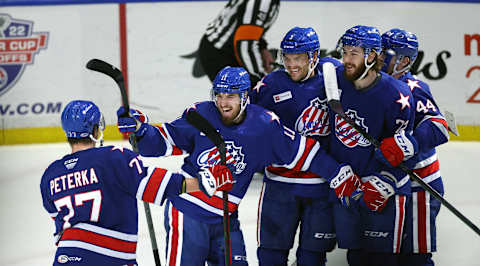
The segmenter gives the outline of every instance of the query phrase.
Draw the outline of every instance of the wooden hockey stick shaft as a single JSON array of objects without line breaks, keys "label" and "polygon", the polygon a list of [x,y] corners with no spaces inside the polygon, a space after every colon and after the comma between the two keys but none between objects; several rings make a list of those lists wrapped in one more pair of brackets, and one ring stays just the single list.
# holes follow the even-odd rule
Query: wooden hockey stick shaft
[{"label": "wooden hockey stick shaft", "polygon": [[[197,129],[202,132],[212,141],[219,151],[222,165],[226,165],[226,153],[225,144],[224,140],[222,136],[210,123],[210,122],[194,110],[190,109],[187,113],[186,120],[191,124]],[[222,204],[223,202],[223,218],[224,234],[225,248],[224,252],[225,256],[225,265],[231,266],[232,264],[230,230],[230,221],[228,205],[228,192],[223,191]]]},{"label": "wooden hockey stick shaft", "polygon": [[[122,104],[125,110],[125,113],[121,115],[125,117],[130,116],[129,109],[129,102],[128,97],[124,83],[124,79],[123,74],[119,69],[112,65],[106,62],[99,59],[92,59],[88,61],[86,66],[88,69],[102,73],[112,78],[116,83],[120,90],[122,100]],[[161,266],[160,258],[152,218],[149,203],[143,202],[144,209],[148,227],[149,234],[151,242],[153,254],[156,266]],[[131,132],[130,137],[130,141],[132,148],[134,152],[138,153],[138,147],[136,141],[135,134]]]}]

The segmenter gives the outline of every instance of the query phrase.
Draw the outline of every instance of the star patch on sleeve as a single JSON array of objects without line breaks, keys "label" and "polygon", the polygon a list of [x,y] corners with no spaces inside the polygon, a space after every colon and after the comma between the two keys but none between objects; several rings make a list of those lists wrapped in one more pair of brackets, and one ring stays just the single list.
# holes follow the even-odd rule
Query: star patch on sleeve
[{"label": "star patch on sleeve", "polygon": [[421,87],[418,83],[420,82],[417,80],[412,80],[408,79],[407,81],[407,85],[409,86],[411,91],[415,90],[413,89],[416,88],[421,88]]},{"label": "star patch on sleeve", "polygon": [[399,98],[396,102],[402,105],[401,107],[401,111],[402,110],[406,107],[410,108],[410,105],[409,100],[408,102],[410,96],[405,96],[400,92],[399,91],[400,96],[400,100]]},{"label": "star patch on sleeve", "polygon": [[112,151],[118,150],[122,153],[124,153],[124,147],[117,146],[113,146],[111,150]]},{"label": "star patch on sleeve", "polygon": [[263,82],[264,78],[263,78],[259,81],[258,81],[256,85],[256,86],[252,89],[258,93],[260,92],[260,88],[265,85],[267,85]]},{"label": "star patch on sleeve", "polygon": [[268,111],[267,114],[269,114],[271,118],[270,120],[271,122],[273,121],[277,121],[280,125],[280,119],[274,112],[270,111]]}]

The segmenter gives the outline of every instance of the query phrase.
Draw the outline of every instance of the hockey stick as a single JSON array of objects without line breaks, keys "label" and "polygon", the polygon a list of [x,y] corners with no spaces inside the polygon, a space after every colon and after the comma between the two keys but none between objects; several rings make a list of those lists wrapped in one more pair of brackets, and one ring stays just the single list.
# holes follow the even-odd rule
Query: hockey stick
[{"label": "hockey stick", "polygon": [[[211,140],[217,148],[220,154],[221,164],[226,166],[226,153],[225,144],[224,140],[222,136],[210,123],[210,122],[194,110],[190,109],[187,113],[186,118],[187,121]],[[225,255],[225,265],[232,265],[231,256],[230,224],[228,205],[228,192],[223,191],[223,223],[224,227]]]},{"label": "hockey stick", "polygon": [[[333,64],[329,63],[325,63],[323,66],[324,75],[328,77],[324,83],[329,107],[333,112],[339,115],[351,126],[378,149],[380,146],[380,142],[367,133],[366,131],[354,122],[351,118],[346,115],[340,102],[340,99],[336,77],[336,73]],[[444,199],[440,193],[439,193],[428,184],[423,181],[414,171],[402,163],[396,167],[409,175],[411,180],[415,181],[420,184],[420,186],[438,200],[469,227],[480,236],[480,229],[472,222],[452,205],[448,201]]]},{"label": "hockey stick", "polygon": [[[124,83],[124,78],[122,73],[119,69],[104,61],[97,59],[92,59],[88,61],[86,66],[88,69],[102,73],[114,79],[120,90],[122,100],[122,104],[126,112],[120,116],[125,117],[130,116],[129,109],[129,103],[127,94],[126,89]],[[155,263],[156,266],[161,266],[160,259],[155,234],[149,203],[143,202],[150,237]],[[136,141],[135,134],[131,132],[130,137],[130,142],[132,146],[134,152],[138,153],[138,149]]]}]

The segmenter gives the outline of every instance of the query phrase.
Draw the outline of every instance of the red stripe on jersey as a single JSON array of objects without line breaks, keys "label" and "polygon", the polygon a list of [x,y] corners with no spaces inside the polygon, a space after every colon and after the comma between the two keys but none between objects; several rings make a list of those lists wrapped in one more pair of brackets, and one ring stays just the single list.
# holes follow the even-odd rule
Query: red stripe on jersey
[{"label": "red stripe on jersey", "polygon": [[158,190],[163,179],[167,171],[166,169],[156,168],[149,179],[149,180],[145,188],[145,190],[143,194],[142,199],[144,201],[153,203],[158,192]]},{"label": "red stripe on jersey", "polygon": [[183,153],[183,151],[179,148],[176,146],[172,146],[173,148],[172,155],[182,155]]},{"label": "red stripe on jersey", "polygon": [[435,118],[429,118],[430,121],[439,123],[442,124],[448,131],[448,126],[447,122],[443,119]]},{"label": "red stripe on jersey", "polygon": [[[171,155],[182,155],[183,153],[183,151],[179,148],[176,146],[172,145],[173,150]],[[166,140],[168,140],[167,134],[166,133],[163,127],[159,126],[156,126],[159,130]]]},{"label": "red stripe on jersey", "polygon": [[403,235],[403,231],[405,215],[405,201],[406,197],[403,195],[399,195],[398,198],[398,205],[396,206],[398,209],[398,214],[399,214],[397,218],[398,219],[397,238],[396,249],[394,253],[400,253],[401,242]]},{"label": "red stripe on jersey", "polygon": [[298,171],[286,168],[280,167],[274,167],[270,166],[266,168],[268,169],[267,170],[272,173],[279,176],[293,178],[315,178],[319,177],[318,175],[312,172],[310,172]]},{"label": "red stripe on jersey", "polygon": [[419,177],[423,178],[428,176],[438,171],[439,171],[439,161],[437,160],[425,167],[417,169],[412,170],[419,175]]},{"label": "red stripe on jersey", "polygon": [[426,232],[426,218],[425,191],[419,191],[421,192],[417,192],[417,212],[418,220],[417,218],[418,224],[418,237],[419,253],[427,253]]},{"label": "red stripe on jersey", "polygon": [[64,231],[60,240],[62,241],[69,240],[73,240],[80,241],[117,251],[129,253],[136,253],[136,248],[137,242],[130,242],[107,236],[106,236],[78,228],[71,228]]},{"label": "red stripe on jersey", "polygon": [[164,127],[158,126],[156,126],[159,130],[165,139],[168,139],[167,135],[163,128]]},{"label": "red stripe on jersey", "polygon": [[179,226],[178,211],[172,204],[171,206],[171,224],[170,247],[169,262],[169,266],[175,266],[176,264],[177,255],[178,247],[179,233],[178,228]]},{"label": "red stripe on jersey", "polygon": [[310,138],[306,138],[306,141],[305,148],[301,157],[297,163],[292,169],[293,170],[300,171],[300,170],[305,162],[305,161],[314,145],[317,143],[314,139]]},{"label": "red stripe on jersey", "polygon": [[[189,193],[191,195],[197,198],[211,206],[221,210],[223,210],[223,199],[215,195],[210,198],[202,192],[198,191],[197,192],[193,192]],[[238,206],[237,204],[230,202],[228,202],[228,209],[230,213],[231,213],[237,210]]]}]

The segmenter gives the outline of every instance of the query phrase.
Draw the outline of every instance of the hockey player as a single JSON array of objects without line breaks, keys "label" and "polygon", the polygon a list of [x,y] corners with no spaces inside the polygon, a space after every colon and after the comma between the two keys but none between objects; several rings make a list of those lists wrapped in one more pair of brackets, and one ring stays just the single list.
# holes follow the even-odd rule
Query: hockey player
[{"label": "hockey player", "polygon": [[[245,247],[238,217],[238,205],[244,196],[255,172],[263,170],[265,166],[273,164],[295,170],[309,170],[321,176],[348,179],[356,178],[349,166],[338,163],[325,153],[318,142],[313,139],[309,139],[282,125],[278,116],[273,112],[256,105],[249,104],[247,95],[250,88],[249,74],[242,68],[226,67],[219,72],[213,83],[212,96],[213,100],[194,104],[193,108],[210,122],[224,137],[227,148],[227,163],[235,176],[235,183],[229,195],[230,228],[233,265],[247,265]],[[167,265],[203,265],[206,261],[210,265],[224,265],[224,248],[222,218],[222,200],[220,194],[209,198],[200,191],[181,195],[168,199],[165,211],[165,228],[167,232]],[[172,154],[174,150],[183,150],[188,154],[182,167],[184,175],[193,175],[201,167],[219,164],[219,153],[208,138],[199,132],[187,122],[185,115],[170,123],[164,123],[160,128],[143,123],[132,120],[119,120],[119,129],[137,132],[139,152],[145,156],[163,156]]]},{"label": "hockey player", "polygon": [[[385,59],[385,65],[382,70],[408,85],[413,95],[415,114],[413,137],[418,144],[418,153],[406,163],[427,183],[438,192],[443,195],[444,191],[443,184],[440,174],[438,158],[436,152],[435,147],[449,141],[448,127],[446,121],[433,98],[428,85],[412,75],[409,71],[418,54],[418,41],[416,35],[401,29],[392,29],[382,34],[382,46]],[[441,203],[427,192],[416,182],[412,182],[412,199],[408,204],[405,233],[406,237],[402,247],[401,265],[410,265],[415,266],[434,265],[431,253],[436,251],[436,218],[440,209]],[[405,159],[399,149],[399,144],[392,138],[385,138],[376,154],[382,161],[392,165],[397,165]]]},{"label": "hockey player", "polygon": [[[258,244],[257,254],[259,261],[259,265],[287,265],[288,254],[293,245],[297,228],[300,224],[300,237],[296,256],[298,265],[325,265],[326,253],[332,250],[336,244],[332,205],[329,201],[329,185],[326,179],[311,172],[303,171],[297,171],[277,166],[267,166],[265,170],[265,174],[259,206],[259,215],[257,240]],[[322,143],[327,144],[326,136],[330,134],[328,107],[323,82],[323,76],[317,67],[319,63],[320,44],[316,33],[313,28],[306,28],[294,27],[286,33],[280,45],[285,69],[275,71],[263,78],[250,93],[251,102],[262,106],[276,113],[287,127],[293,129],[301,135],[311,137]],[[281,220],[277,217],[282,212]],[[324,60],[334,61],[334,58]]]},{"label": "hockey player", "polygon": [[279,12],[280,0],[230,0],[225,6],[214,20],[209,23],[205,33],[201,40],[199,47],[199,56],[200,62],[212,83],[218,72],[226,66],[240,66],[245,68],[249,73],[252,83],[255,84],[265,75],[271,72],[273,68],[274,58],[268,50],[266,41],[264,37],[265,34],[276,20]]},{"label": "hockey player", "polygon": [[160,168],[145,167],[137,154],[125,148],[111,146],[95,148],[96,144],[102,141],[104,125],[103,117],[99,109],[93,102],[77,100],[69,103],[62,112],[61,122],[73,152],[52,163],[43,174],[40,185],[44,207],[55,222],[55,241],[57,248],[53,265],[65,265],[65,263],[79,265],[136,265],[137,223],[137,199],[161,205],[167,197],[176,196],[182,191],[196,191],[200,188],[213,194],[215,190],[227,190],[232,188],[232,175],[226,166],[217,165],[200,170],[200,185],[197,178],[192,178]]},{"label": "hockey player", "polygon": [[[386,166],[374,159],[375,147],[338,114],[332,112],[330,118],[332,133],[330,140],[329,153],[337,160],[350,163],[363,182],[359,188],[348,200],[343,200],[347,208],[337,204],[334,209],[338,247],[348,249],[347,258],[349,265],[398,265],[397,258],[403,238],[405,209],[410,191],[409,176],[396,169]],[[415,144],[410,134],[413,125],[414,113],[412,96],[407,86],[380,71],[383,63],[381,56],[381,37],[378,30],[373,27],[358,25],[347,30],[342,36],[339,43],[344,65],[337,68],[338,85],[341,92],[340,102],[346,115],[375,139],[379,140],[396,135],[403,141],[402,151],[405,158],[415,154]],[[359,201],[353,200],[359,196]]]}]

